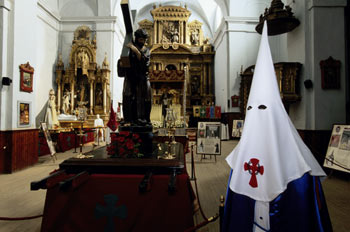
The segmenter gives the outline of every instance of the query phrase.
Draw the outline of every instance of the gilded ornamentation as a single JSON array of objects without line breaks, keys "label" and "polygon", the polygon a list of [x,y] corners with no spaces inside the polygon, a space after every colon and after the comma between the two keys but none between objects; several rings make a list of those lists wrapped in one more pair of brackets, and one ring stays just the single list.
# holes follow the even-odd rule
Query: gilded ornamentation
[{"label": "gilded ornamentation", "polygon": [[[174,111],[178,113],[178,117],[183,117],[184,112],[190,114],[193,112],[192,107],[195,104],[210,104],[215,101],[214,92],[214,80],[212,68],[213,67],[214,53],[208,38],[204,38],[204,34],[202,28],[203,23],[196,20],[188,22],[191,13],[186,7],[178,6],[162,6],[156,7],[155,4],[150,12],[153,18],[153,23],[149,20],[145,19],[138,23],[140,27],[146,30],[150,34],[147,46],[149,46],[151,54],[151,62],[149,76],[153,91],[153,103],[151,117],[151,121],[161,121],[160,105],[161,87],[166,86],[170,88],[170,91],[176,92],[176,103],[172,107],[179,107]],[[188,76],[186,79],[184,70],[187,65]],[[197,83],[191,83],[192,77],[195,77]]]},{"label": "gilded ornamentation", "polygon": [[56,67],[56,82],[58,86],[57,93],[57,111],[65,115],[74,114],[79,111],[82,107],[86,109],[88,123],[92,124],[98,113],[104,120],[108,120],[108,112],[111,103],[109,81],[110,75],[109,64],[106,53],[101,68],[96,61],[96,46],[97,42],[96,33],[92,36],[92,32],[88,26],[79,26],[75,31],[71,49],[68,60],[70,61],[65,70],[61,54],[59,55]]}]

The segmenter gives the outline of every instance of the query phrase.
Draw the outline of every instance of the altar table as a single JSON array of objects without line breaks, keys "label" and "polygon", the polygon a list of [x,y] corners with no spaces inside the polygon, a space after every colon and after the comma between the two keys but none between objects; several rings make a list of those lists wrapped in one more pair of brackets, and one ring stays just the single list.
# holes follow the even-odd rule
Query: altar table
[{"label": "altar table", "polygon": [[[126,231],[143,232],[181,232],[194,226],[193,217],[193,204],[195,197],[184,163],[183,145],[179,143],[176,152],[176,159],[171,160],[150,158],[135,159],[112,158],[107,155],[105,146],[85,154],[94,156],[93,158],[79,159],[74,157],[66,160],[60,164],[60,168],[48,177],[38,182],[32,182],[32,191],[41,188],[47,189],[47,192],[42,223],[42,232],[63,231],[89,231],[122,232]],[[146,179],[148,184],[144,185]]]},{"label": "altar table", "polygon": [[94,232],[99,231],[125,231],[178,232],[183,231],[193,226],[193,205],[194,196],[187,173],[177,175],[176,182],[176,190],[173,194],[168,192],[169,175],[153,175],[150,184],[150,190],[144,193],[139,192],[138,187],[144,176],[145,175],[102,174],[96,174],[88,175],[82,183],[70,188],[66,190],[60,190],[59,184],[47,189],[47,193],[41,231],[61,231],[83,231],[85,232],[90,231]]}]

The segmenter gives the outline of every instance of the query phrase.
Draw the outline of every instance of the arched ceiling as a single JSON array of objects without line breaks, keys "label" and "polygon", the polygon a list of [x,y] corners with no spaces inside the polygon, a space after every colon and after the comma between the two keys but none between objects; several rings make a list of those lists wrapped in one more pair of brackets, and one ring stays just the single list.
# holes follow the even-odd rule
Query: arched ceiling
[{"label": "arched ceiling", "polygon": [[[207,36],[212,37],[220,24],[223,17],[227,16],[229,14],[229,10],[227,0],[183,0],[179,1],[169,0],[129,0],[130,8],[132,10],[136,10],[138,16],[142,17],[149,16],[150,18],[150,10],[153,9],[153,5],[159,6],[159,4],[165,5],[186,6],[192,13],[192,20],[196,19],[204,23],[204,29],[206,32]],[[60,16],[68,16],[72,15],[77,16],[98,16],[101,11],[101,8],[111,8],[109,11],[111,15],[119,16],[121,12],[120,9],[120,4],[121,0],[105,0],[101,1],[95,0],[40,0],[38,1],[55,2]],[[79,12],[76,8],[80,8]]]}]

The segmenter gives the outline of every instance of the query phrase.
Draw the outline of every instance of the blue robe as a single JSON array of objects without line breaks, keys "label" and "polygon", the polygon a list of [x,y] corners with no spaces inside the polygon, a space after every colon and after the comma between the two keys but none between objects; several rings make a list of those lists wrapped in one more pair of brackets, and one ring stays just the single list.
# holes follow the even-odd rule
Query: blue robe
[{"label": "blue robe", "polygon": [[[273,200],[270,203],[270,232],[328,232],[332,231],[332,226],[330,220],[326,203],[319,177],[312,176],[307,173],[300,178],[289,183],[286,190]],[[221,232],[235,231],[236,232],[247,232],[253,230],[255,200],[243,195],[235,193],[228,188],[223,218],[222,219],[222,223]]]}]

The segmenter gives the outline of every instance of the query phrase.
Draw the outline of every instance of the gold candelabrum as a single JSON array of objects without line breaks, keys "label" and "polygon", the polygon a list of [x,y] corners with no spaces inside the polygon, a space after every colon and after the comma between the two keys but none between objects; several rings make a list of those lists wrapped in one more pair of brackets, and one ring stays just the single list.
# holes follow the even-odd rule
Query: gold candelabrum
[{"label": "gold candelabrum", "polygon": [[175,128],[173,127],[168,129],[168,139],[169,140],[165,141],[165,147],[164,152],[163,154],[163,149],[160,143],[158,143],[158,159],[176,159],[176,147],[177,143],[175,140]]}]

